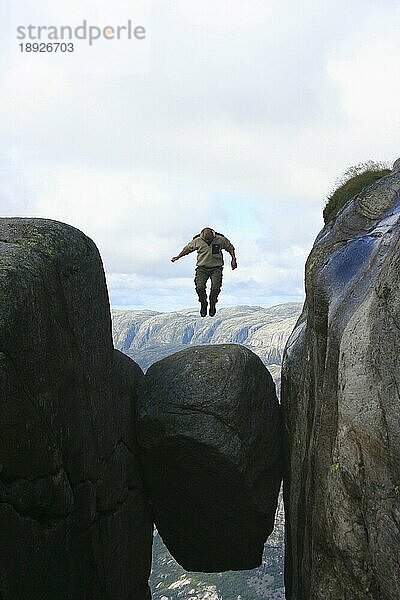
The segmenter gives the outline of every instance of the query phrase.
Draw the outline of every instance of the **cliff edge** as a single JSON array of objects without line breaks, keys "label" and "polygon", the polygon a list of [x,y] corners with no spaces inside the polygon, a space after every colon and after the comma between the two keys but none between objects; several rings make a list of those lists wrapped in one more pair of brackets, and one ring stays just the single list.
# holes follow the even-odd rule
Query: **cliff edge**
[{"label": "cliff edge", "polygon": [[146,599],[150,598],[148,583],[151,562],[152,520],[144,494],[141,471],[135,439],[135,402],[143,374],[135,363],[113,348],[109,305],[102,262],[94,243],[78,230],[59,222],[41,219],[4,219],[0,220],[0,419],[1,425],[0,448],[0,597],[4,600],[67,600]]},{"label": "cliff edge", "polygon": [[400,172],[394,167],[393,172],[365,189],[339,212],[321,231],[307,260],[305,273],[306,299],[302,313],[286,346],[282,374],[282,396],[286,448],[284,493],[286,516],[286,553],[285,568],[287,600],[397,600],[400,596],[400,337]]}]

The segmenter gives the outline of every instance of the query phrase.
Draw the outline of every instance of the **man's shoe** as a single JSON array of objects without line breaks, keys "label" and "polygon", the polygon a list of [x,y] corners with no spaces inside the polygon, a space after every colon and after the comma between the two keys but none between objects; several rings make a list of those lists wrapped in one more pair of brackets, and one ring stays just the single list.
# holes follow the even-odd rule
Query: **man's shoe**
[{"label": "man's shoe", "polygon": [[209,314],[209,316],[214,316],[216,313],[216,301],[212,299],[210,299]]},{"label": "man's shoe", "polygon": [[201,302],[201,306],[200,313],[201,317],[205,317],[207,314],[207,310],[208,304],[206,300],[205,302]]}]

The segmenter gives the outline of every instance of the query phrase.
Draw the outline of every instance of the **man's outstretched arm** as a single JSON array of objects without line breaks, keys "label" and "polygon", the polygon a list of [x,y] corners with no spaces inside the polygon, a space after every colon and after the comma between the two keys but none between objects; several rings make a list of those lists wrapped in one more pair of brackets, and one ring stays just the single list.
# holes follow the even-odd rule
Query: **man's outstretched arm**
[{"label": "man's outstretched arm", "polygon": [[187,255],[194,251],[194,248],[192,249],[187,246],[186,245],[178,255],[171,258],[171,262],[175,262],[176,261],[182,257]]}]

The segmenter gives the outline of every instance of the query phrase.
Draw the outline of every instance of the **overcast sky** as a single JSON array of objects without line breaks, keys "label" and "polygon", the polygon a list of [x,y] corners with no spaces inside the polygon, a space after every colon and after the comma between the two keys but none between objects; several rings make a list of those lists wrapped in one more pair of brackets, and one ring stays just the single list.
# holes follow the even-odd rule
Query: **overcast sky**
[{"label": "overcast sky", "polygon": [[[340,175],[350,166],[369,159],[392,162],[400,156],[400,3],[396,0],[352,0],[329,2],[325,0],[141,0],[141,4],[123,0],[112,3],[68,0],[48,1],[3,0],[1,32],[9,50],[1,55],[0,136],[0,192],[1,216],[37,216],[60,220],[78,227],[96,242],[104,262],[112,306],[170,310],[198,305],[193,289],[194,253],[173,264],[169,259],[206,225],[224,233],[236,246],[239,268],[232,272],[227,261],[219,307],[238,304],[268,305],[303,299],[304,262],[321,227],[325,198]],[[66,55],[41,56],[20,52],[14,30],[17,23],[30,22],[79,25],[85,19],[105,25],[123,23],[129,18],[146,28],[146,40],[100,41],[88,50],[78,44],[73,58]]]}]

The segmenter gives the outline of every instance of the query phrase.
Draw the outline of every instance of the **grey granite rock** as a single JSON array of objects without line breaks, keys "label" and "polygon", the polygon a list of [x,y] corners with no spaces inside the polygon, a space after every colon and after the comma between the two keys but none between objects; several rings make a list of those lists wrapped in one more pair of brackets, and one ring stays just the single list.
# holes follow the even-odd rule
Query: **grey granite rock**
[{"label": "grey granite rock", "polygon": [[206,572],[255,568],[260,565],[265,540],[272,531],[281,478],[281,430],[280,411],[272,378],[259,358],[249,350],[238,344],[191,347],[166,358],[151,366],[146,375],[144,392],[139,401],[138,418],[138,435],[147,486],[157,528],[170,552],[186,570]]},{"label": "grey granite rock", "polygon": [[147,582],[151,560],[152,522],[145,500],[135,438],[135,407],[137,388],[144,375],[130,359],[113,349],[109,305],[102,262],[94,243],[78,230],[57,221],[15,218],[0,220],[0,368],[1,390],[0,413],[0,597],[4,600],[135,599],[150,598]]},{"label": "grey granite rock", "polygon": [[317,238],[306,265],[306,299],[303,311],[287,344],[283,360],[282,387],[286,448],[284,497],[286,512],[286,597],[290,600],[398,600],[400,596],[400,332],[400,172],[394,172],[365,189],[340,212],[336,219],[326,225]]}]

